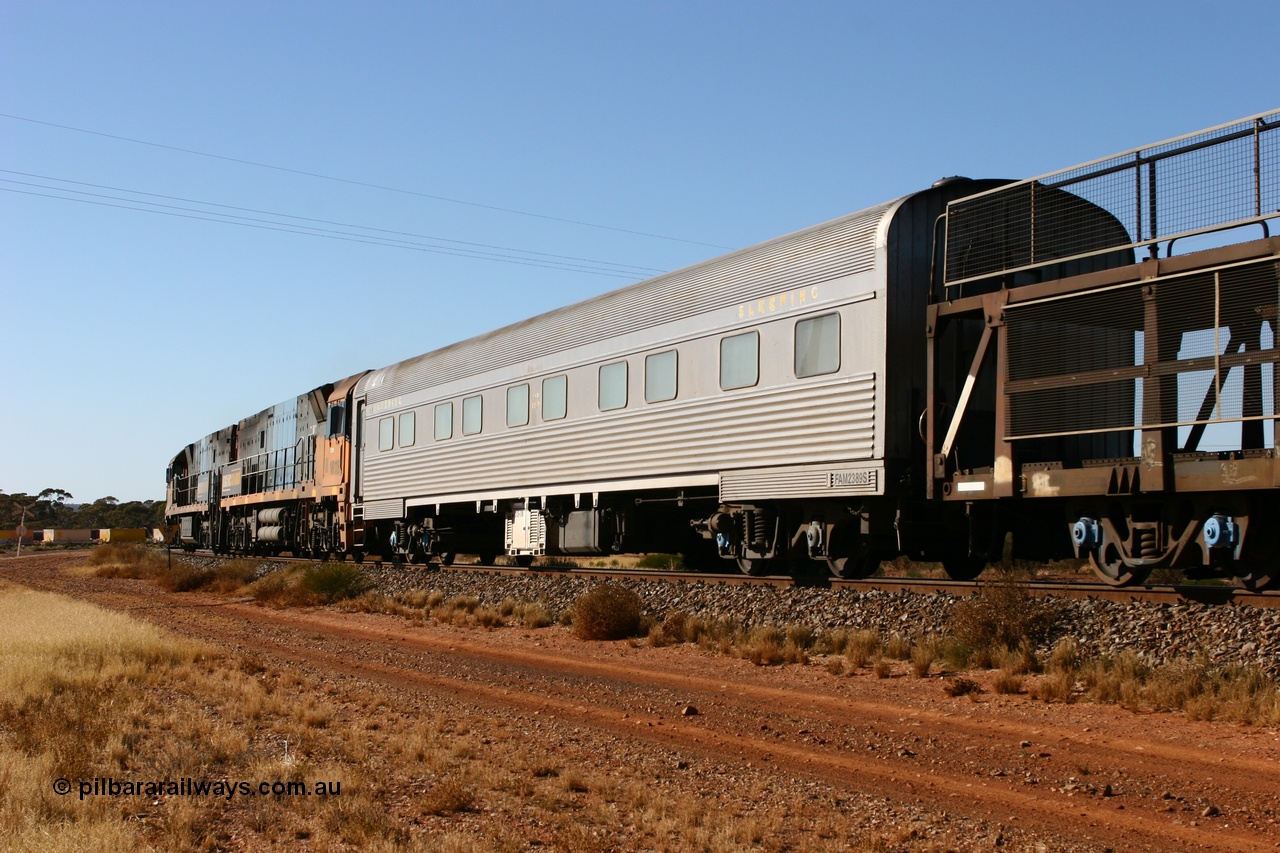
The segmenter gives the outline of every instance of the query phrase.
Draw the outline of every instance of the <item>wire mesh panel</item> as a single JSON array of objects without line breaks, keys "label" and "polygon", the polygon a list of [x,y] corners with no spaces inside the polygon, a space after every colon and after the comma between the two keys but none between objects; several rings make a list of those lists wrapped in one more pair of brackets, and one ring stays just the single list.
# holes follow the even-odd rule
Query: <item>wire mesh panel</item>
[{"label": "wire mesh panel", "polygon": [[951,202],[947,211],[946,284],[1028,269],[1058,261],[1127,248],[1146,247],[1156,256],[1163,242],[1167,254],[1171,241],[1184,236],[1235,227],[1280,217],[1280,112],[1257,116]]},{"label": "wire mesh panel", "polygon": [[[1278,381],[1276,327],[1280,314],[1280,266],[1274,259],[1141,283],[1007,307],[1005,315],[1008,340],[1008,418],[1005,435],[1010,439],[1178,426],[1180,444],[1184,450],[1250,449],[1264,446],[1264,422],[1275,418]],[[1244,424],[1232,433],[1214,432],[1212,447],[1203,443],[1207,426],[1232,422]]]}]

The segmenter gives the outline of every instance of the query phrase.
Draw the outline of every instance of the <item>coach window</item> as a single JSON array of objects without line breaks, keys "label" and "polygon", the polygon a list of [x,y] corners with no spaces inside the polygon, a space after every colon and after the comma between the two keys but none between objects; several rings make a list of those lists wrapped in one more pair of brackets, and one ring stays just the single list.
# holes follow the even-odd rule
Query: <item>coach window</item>
[{"label": "coach window", "polygon": [[759,334],[756,330],[721,339],[720,354],[720,387],[724,390],[753,386],[757,384],[759,373]]},{"label": "coach window", "polygon": [[445,440],[451,438],[453,433],[453,402],[448,402],[436,405],[434,411],[435,424],[434,435],[436,441]]},{"label": "coach window", "polygon": [[795,349],[794,368],[796,377],[801,378],[837,372],[840,367],[840,318],[838,314],[832,313],[826,315],[798,321],[795,326]]},{"label": "coach window", "polygon": [[506,422],[508,427],[526,426],[529,422],[529,384],[522,384],[507,388]]},{"label": "coach window", "polygon": [[647,356],[645,360],[645,399],[648,404],[675,399],[677,395],[677,350],[671,350]]},{"label": "coach window", "polygon": [[543,421],[562,419],[567,415],[567,375],[560,375],[544,379],[542,385],[542,417]]},{"label": "coach window", "polygon": [[480,433],[482,426],[482,397],[478,395],[463,399],[462,435],[471,435]]},{"label": "coach window", "polygon": [[399,420],[399,447],[405,447],[414,446],[416,439],[415,414],[413,411],[400,413]]},{"label": "coach window", "polygon": [[628,366],[626,361],[603,365],[599,370],[599,383],[598,406],[601,411],[617,409],[626,407],[628,397],[627,392]]},{"label": "coach window", "polygon": [[394,418],[390,417],[386,417],[379,420],[378,439],[378,443],[379,451],[387,451],[393,449]]}]

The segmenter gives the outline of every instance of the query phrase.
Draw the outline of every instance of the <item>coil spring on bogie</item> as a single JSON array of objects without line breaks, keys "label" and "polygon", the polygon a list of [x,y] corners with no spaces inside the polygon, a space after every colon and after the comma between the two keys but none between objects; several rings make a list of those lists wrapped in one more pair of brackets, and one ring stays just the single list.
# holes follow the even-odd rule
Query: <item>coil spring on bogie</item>
[{"label": "coil spring on bogie", "polygon": [[1153,525],[1151,526],[1135,526],[1133,533],[1133,552],[1135,557],[1140,558],[1157,557],[1161,553],[1158,541],[1158,529]]},{"label": "coil spring on bogie", "polygon": [[759,510],[747,510],[747,527],[749,534],[749,543],[754,550],[761,551],[767,550],[770,537],[769,522],[769,513]]}]

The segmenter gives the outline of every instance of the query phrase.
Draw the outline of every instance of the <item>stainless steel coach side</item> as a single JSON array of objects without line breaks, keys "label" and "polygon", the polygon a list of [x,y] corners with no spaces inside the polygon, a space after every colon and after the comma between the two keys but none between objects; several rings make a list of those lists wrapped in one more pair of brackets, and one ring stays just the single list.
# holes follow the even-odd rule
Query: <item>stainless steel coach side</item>
[{"label": "stainless steel coach side", "polygon": [[745,572],[760,573],[815,561],[844,576],[869,572],[881,555],[902,550],[901,520],[920,517],[926,460],[917,425],[925,400],[924,319],[931,286],[935,225],[947,201],[996,184],[956,179],[912,195],[581,302],[370,373],[357,382],[353,397],[356,432],[351,474],[354,510],[368,551],[395,556],[449,559],[460,550],[489,557],[503,551],[525,564],[538,555],[670,550],[735,560]]}]

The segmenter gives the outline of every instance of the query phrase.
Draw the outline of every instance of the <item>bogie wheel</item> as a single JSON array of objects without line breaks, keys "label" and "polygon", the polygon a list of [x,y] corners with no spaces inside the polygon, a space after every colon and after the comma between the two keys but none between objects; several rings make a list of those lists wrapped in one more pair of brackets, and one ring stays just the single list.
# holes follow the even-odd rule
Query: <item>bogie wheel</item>
[{"label": "bogie wheel", "polygon": [[745,574],[756,577],[768,575],[772,568],[772,560],[757,558],[738,557],[737,562],[739,569]]},{"label": "bogie wheel", "polygon": [[1145,580],[1149,572],[1148,568],[1126,566],[1116,545],[1109,543],[1104,543],[1100,551],[1090,552],[1090,563],[1096,576],[1106,584],[1117,587],[1123,587],[1138,584]]},{"label": "bogie wheel", "polygon": [[439,554],[438,558],[441,566],[452,566],[454,562],[456,555],[453,551],[447,551]]},{"label": "bogie wheel", "polygon": [[516,565],[521,568],[526,569],[530,568],[533,564],[535,560],[535,555],[517,555],[513,558]]},{"label": "bogie wheel", "polygon": [[869,553],[861,553],[851,556],[828,557],[826,561],[829,571],[834,578],[849,580],[865,579],[874,574],[879,567],[880,562],[879,558]]},{"label": "bogie wheel", "polygon": [[485,552],[478,555],[478,564],[484,566],[491,566],[495,564],[496,558],[496,554],[493,552]]},{"label": "bogie wheel", "polygon": [[987,561],[985,555],[969,555],[967,556],[946,556],[942,558],[943,569],[950,579],[958,581],[971,581],[976,579],[986,567]]},{"label": "bogie wheel", "polygon": [[1262,564],[1254,564],[1250,565],[1238,565],[1234,579],[1235,584],[1244,589],[1255,592],[1266,590],[1275,587],[1280,579],[1280,566],[1274,566]]}]

